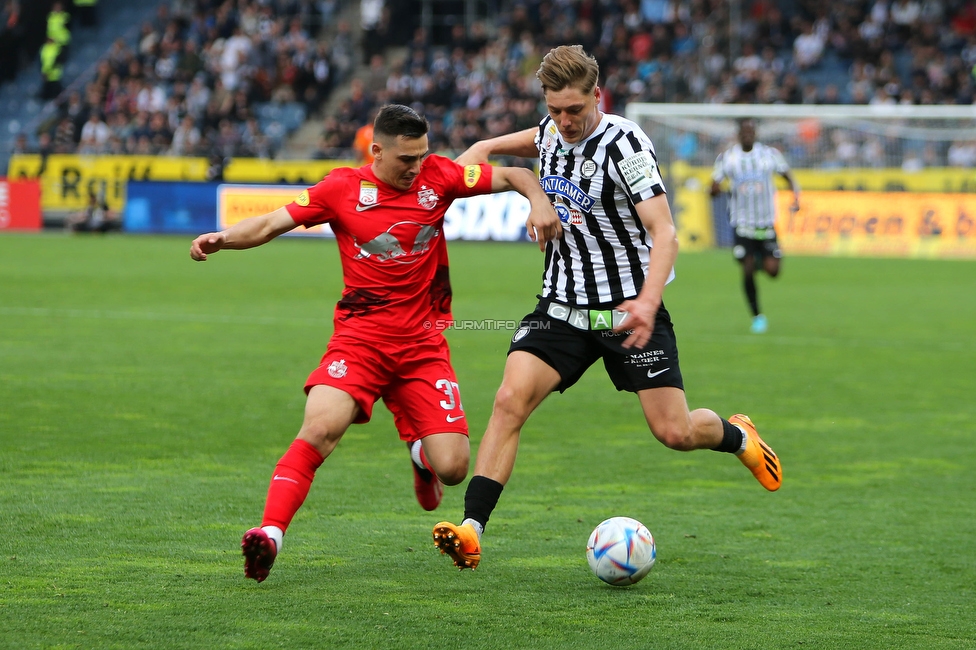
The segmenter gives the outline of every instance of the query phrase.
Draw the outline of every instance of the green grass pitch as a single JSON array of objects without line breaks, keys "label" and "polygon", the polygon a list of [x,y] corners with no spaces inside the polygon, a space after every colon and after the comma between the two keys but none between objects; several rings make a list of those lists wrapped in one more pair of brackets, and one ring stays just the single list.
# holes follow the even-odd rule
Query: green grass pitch
[{"label": "green grass pitch", "polygon": [[[785,483],[779,493],[768,494],[733,457],[708,451],[681,453],[663,448],[648,432],[633,395],[615,392],[598,363],[570,393],[550,397],[523,430],[518,464],[486,532],[481,569],[460,573],[431,546],[430,529],[439,519],[460,519],[464,486],[448,488],[440,510],[425,514],[415,502],[407,453],[382,406],[370,424],[352,428],[322,468],[266,583],[244,580],[239,545],[242,532],[259,522],[270,472],[299,428],[304,405],[303,382],[325,348],[342,279],[334,243],[282,239],[256,250],[220,252],[201,265],[188,259],[190,237],[19,235],[0,235],[0,647],[7,648],[823,648],[976,648],[976,265],[971,262],[787,257],[780,280],[759,279],[770,333],[752,336],[736,267],[727,251],[682,255],[665,300],[675,320],[689,403],[728,414],[747,412],[784,462]],[[542,255],[529,244],[451,244],[456,319],[517,319],[531,309],[540,286]],[[658,563],[643,582],[630,588],[609,588],[590,574],[583,551],[588,534],[599,521],[615,514],[643,520],[658,540]],[[449,334],[475,450],[487,420],[511,331],[454,331]]]}]

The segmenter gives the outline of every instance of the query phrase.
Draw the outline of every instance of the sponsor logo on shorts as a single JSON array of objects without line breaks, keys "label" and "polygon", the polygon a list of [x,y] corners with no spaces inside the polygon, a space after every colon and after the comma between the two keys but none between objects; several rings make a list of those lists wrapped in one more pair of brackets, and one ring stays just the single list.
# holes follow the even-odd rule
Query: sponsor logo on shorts
[{"label": "sponsor logo on shorts", "polygon": [[463,419],[465,417],[463,414],[459,416],[449,416],[451,415],[446,416],[446,421],[450,423]]},{"label": "sponsor logo on shorts", "polygon": [[517,342],[526,336],[529,332],[529,328],[525,327],[520,327],[515,333],[512,338],[512,342]]},{"label": "sponsor logo on shorts", "polygon": [[656,371],[648,370],[647,375],[648,378],[652,378],[662,374],[667,371],[670,370],[670,366],[659,371]]}]

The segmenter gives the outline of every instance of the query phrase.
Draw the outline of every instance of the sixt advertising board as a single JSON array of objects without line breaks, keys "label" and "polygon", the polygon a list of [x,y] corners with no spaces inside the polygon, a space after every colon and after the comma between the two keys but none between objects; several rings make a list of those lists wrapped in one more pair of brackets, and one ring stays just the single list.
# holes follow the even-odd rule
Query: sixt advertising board
[{"label": "sixt advertising board", "polygon": [[[305,185],[250,185],[180,182],[135,181],[128,183],[128,198],[123,220],[125,231],[144,233],[176,233],[195,234],[229,227],[243,219],[267,213],[290,203],[305,189]],[[454,200],[445,215],[444,235],[447,240],[504,241],[527,240],[525,225],[530,209],[529,201],[514,191]],[[309,236],[334,236],[327,224],[309,229],[297,228],[287,235]]]}]

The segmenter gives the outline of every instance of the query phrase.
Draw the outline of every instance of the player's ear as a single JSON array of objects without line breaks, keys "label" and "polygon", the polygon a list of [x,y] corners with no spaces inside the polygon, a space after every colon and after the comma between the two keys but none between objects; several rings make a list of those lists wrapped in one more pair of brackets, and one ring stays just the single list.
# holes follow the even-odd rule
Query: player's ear
[{"label": "player's ear", "polygon": [[371,148],[371,152],[374,158],[378,160],[381,156],[382,149],[382,145],[375,141],[373,141],[370,146]]}]

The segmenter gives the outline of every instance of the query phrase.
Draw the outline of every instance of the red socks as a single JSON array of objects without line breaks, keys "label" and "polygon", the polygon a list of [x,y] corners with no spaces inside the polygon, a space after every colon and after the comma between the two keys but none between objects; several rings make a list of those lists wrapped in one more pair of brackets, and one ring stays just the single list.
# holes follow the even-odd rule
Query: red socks
[{"label": "red socks", "polygon": [[325,460],[314,446],[303,440],[296,439],[276,465],[269,488],[262,522],[262,526],[275,526],[285,531],[296,513],[303,503],[309,491],[316,470]]}]

